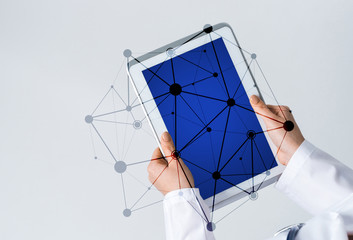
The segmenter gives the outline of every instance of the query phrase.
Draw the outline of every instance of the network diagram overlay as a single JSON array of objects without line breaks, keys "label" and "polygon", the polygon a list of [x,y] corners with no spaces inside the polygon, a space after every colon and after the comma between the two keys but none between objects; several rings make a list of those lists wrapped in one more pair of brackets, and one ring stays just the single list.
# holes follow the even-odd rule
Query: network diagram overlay
[{"label": "network diagram overlay", "polygon": [[[120,177],[124,206],[123,215],[128,218],[134,212],[157,204],[163,201],[163,196],[155,189],[154,185],[168,166],[151,182],[142,174],[150,161],[158,160],[144,157],[137,160],[134,154],[139,151],[141,145],[156,142],[148,122],[151,112],[158,110],[174,142],[175,150],[171,155],[162,157],[170,164],[177,164],[178,178],[174,180],[180,184],[180,173],[185,176],[191,187],[199,188],[202,198],[209,201],[212,216],[208,217],[195,194],[199,206],[193,208],[205,222],[208,230],[213,231],[218,223],[248,201],[258,199],[258,192],[262,185],[271,175],[271,169],[277,165],[276,159],[287,133],[293,130],[294,125],[284,114],[285,109],[280,106],[258,62],[257,55],[241,48],[237,43],[215,33],[212,26],[207,25],[185,43],[203,34],[206,40],[204,45],[179,55],[177,48],[165,50],[165,61],[152,67],[145,67],[143,74],[146,80],[146,85],[140,92],[134,93],[128,74],[122,74],[122,67],[132,59],[139,61],[128,48],[123,53],[125,59],[113,83],[93,111],[85,117],[85,122],[89,124],[94,152],[94,158],[112,165],[115,171]],[[254,111],[250,104],[248,94],[254,88],[260,88],[262,96],[268,102],[274,102],[279,108],[284,122]],[[247,197],[233,203],[235,208],[217,219],[215,219],[215,207],[217,203],[217,194],[229,188],[235,188]],[[283,131],[283,137],[278,148],[274,150],[268,144],[265,135],[272,131]],[[234,65],[225,47],[225,41],[244,52],[244,58]],[[257,116],[273,121],[278,125],[274,128],[263,130]],[[131,196],[127,196],[127,176],[142,188],[130,191]],[[195,186],[191,184],[179,159],[185,163],[194,176]],[[139,102],[139,95],[147,89],[151,90],[152,98]],[[243,64],[247,69],[244,75],[238,75],[237,66]],[[247,90],[243,82],[254,81]],[[262,177],[262,182],[254,182],[255,176]],[[145,108],[146,104],[155,104],[154,108]],[[106,103],[108,98],[111,98],[110,107]],[[102,151],[107,157],[100,158]],[[129,158],[129,152],[133,153],[134,157]],[[143,109],[151,109],[144,114]],[[151,146],[150,153],[155,149]],[[102,149],[97,150],[98,144]]]}]

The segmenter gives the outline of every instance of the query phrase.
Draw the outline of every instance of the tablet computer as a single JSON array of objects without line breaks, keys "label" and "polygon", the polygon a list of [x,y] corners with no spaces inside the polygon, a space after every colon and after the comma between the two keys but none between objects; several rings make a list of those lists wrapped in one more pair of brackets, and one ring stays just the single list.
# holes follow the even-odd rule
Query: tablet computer
[{"label": "tablet computer", "polygon": [[189,168],[193,175],[196,187],[210,208],[214,210],[226,205],[243,197],[248,197],[253,200],[257,199],[258,190],[276,181],[284,168],[276,161],[276,153],[277,149],[272,143],[267,133],[262,120],[253,110],[249,101],[249,97],[254,94],[261,97],[261,93],[255,80],[243,51],[238,42],[229,24],[222,23],[212,26],[206,26],[203,30],[138,57],[133,56],[128,63],[128,73],[159,146],[159,138],[164,131],[168,131],[172,137],[178,154]]}]

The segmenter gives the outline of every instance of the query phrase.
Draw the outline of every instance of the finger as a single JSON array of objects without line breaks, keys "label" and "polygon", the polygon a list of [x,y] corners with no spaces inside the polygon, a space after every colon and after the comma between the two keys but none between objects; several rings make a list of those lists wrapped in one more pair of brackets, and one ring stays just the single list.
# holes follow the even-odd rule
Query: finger
[{"label": "finger", "polygon": [[266,120],[272,119],[279,120],[277,115],[272,112],[268,107],[258,96],[254,95],[253,94],[250,98],[250,102],[255,112],[263,117],[266,123],[268,121]]},{"label": "finger", "polygon": [[166,156],[171,156],[173,151],[175,151],[175,147],[171,136],[168,132],[164,132],[161,137],[161,146],[163,151]]},{"label": "finger", "polygon": [[153,153],[152,156],[151,161],[149,165],[160,165],[161,167],[165,167],[167,165],[167,161],[164,158],[159,148],[156,148]]}]

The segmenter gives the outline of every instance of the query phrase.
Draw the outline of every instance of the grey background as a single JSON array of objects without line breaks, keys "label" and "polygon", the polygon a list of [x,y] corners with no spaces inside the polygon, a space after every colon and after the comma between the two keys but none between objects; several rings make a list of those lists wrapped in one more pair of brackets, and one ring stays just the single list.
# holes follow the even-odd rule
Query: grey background
[{"label": "grey background", "polygon": [[[351,120],[353,116],[351,103],[353,67],[352,62],[353,1],[280,1],[276,0],[236,1],[156,1],[124,1],[92,0],[78,1],[0,0],[0,179],[0,239],[8,240],[17,239],[164,239],[163,213],[160,205],[149,208],[127,219],[122,216],[122,197],[119,179],[110,166],[94,160],[89,137],[89,129],[82,119],[95,106],[112,82],[123,60],[122,53],[126,47],[136,52],[145,52],[156,48],[198,30],[206,23],[228,22],[233,28],[244,48],[255,52],[280,102],[291,107],[306,138],[352,167],[351,155],[353,130]],[[310,216],[271,186],[261,192],[259,200],[243,207],[217,225],[216,236],[220,239],[263,239],[288,224],[305,221]],[[149,155],[152,149],[141,145],[141,151]]]}]

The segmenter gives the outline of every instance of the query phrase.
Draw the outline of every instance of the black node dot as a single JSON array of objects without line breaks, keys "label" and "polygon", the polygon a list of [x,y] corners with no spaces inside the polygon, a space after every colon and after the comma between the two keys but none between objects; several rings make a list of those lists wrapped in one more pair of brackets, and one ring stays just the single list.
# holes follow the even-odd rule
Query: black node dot
[{"label": "black node dot", "polygon": [[287,131],[292,131],[294,128],[294,123],[291,121],[286,121],[285,123],[284,121],[283,128]]},{"label": "black node dot", "polygon": [[85,122],[89,124],[93,122],[93,117],[91,115],[87,115],[85,118]]},{"label": "black node dot", "polygon": [[172,158],[175,160],[179,158],[180,156],[179,152],[176,150],[174,150],[171,154]]},{"label": "black node dot", "polygon": [[239,160],[242,160],[244,158],[240,157]]},{"label": "black node dot", "polygon": [[204,53],[206,53],[206,50],[203,50]]},{"label": "black node dot", "polygon": [[232,98],[231,98],[227,100],[227,105],[231,107],[235,105],[235,100]]},{"label": "black node dot", "polygon": [[218,77],[218,73],[216,71],[214,74],[213,72],[213,77]]},{"label": "black node dot", "polygon": [[212,175],[213,179],[217,180],[221,178],[221,176],[220,172],[216,171],[215,172],[214,171]]},{"label": "black node dot", "polygon": [[256,134],[253,130],[249,130],[247,133],[247,136],[252,139],[254,139],[256,135]]},{"label": "black node dot", "polygon": [[207,126],[207,130],[206,128],[207,132],[211,132],[212,130],[212,128],[208,127]]},{"label": "black node dot", "polygon": [[192,85],[195,85],[195,83],[192,83]]},{"label": "black node dot", "polygon": [[174,112],[171,112],[172,115],[174,115]]},{"label": "black node dot", "polygon": [[207,33],[211,33],[213,31],[213,27],[211,25],[207,24],[204,26],[204,32]]},{"label": "black node dot", "polygon": [[171,85],[170,86],[169,91],[172,95],[176,96],[180,94],[182,92],[182,88],[179,84],[175,83]]},{"label": "black node dot", "polygon": [[209,231],[213,231],[217,228],[216,227],[215,223],[211,222],[208,222],[206,228],[207,226],[207,230]]},{"label": "black node dot", "polygon": [[126,111],[131,111],[132,109],[132,107],[128,105],[127,107],[126,105]]}]

